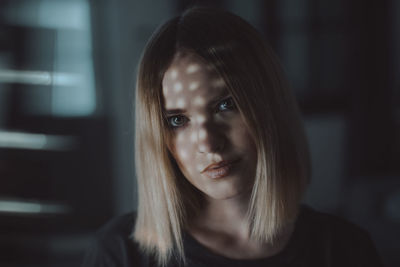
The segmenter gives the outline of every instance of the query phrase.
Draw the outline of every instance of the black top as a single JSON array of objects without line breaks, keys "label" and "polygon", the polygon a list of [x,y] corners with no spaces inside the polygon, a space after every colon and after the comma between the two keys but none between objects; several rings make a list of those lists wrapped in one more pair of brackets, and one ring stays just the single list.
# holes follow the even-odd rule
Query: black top
[{"label": "black top", "polygon": [[[355,225],[340,218],[313,210],[307,207],[303,206],[296,223],[294,231],[286,247],[276,255],[264,259],[242,260],[230,259],[214,253],[199,243],[188,234],[184,234],[183,241],[188,266],[199,267],[207,266],[230,267],[254,267],[259,266],[276,267],[280,266],[301,267],[341,267],[345,266],[358,267],[371,267],[382,266],[379,256],[367,232]],[[83,267],[144,267],[156,265],[154,259],[144,254],[130,236],[134,226],[135,215],[131,213],[114,219],[99,231],[96,240],[86,255]],[[168,266],[179,266],[176,262],[171,261]]]}]

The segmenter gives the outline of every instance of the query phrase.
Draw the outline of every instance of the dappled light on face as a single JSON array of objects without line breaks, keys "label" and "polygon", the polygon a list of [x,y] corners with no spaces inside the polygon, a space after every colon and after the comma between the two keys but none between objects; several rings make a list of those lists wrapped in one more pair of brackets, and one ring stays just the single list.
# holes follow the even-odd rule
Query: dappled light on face
[{"label": "dappled light on face", "polygon": [[179,143],[183,143],[186,139],[183,135],[178,135],[177,138],[177,142]]},{"label": "dappled light on face", "polygon": [[195,119],[197,122],[197,123],[201,124],[204,123],[206,119],[205,116],[201,115],[197,115]]},{"label": "dappled light on face", "polygon": [[196,90],[199,86],[199,83],[197,82],[191,82],[189,85],[189,90],[192,91]]},{"label": "dappled light on face", "polygon": [[184,98],[179,98],[176,103],[177,108],[183,109],[184,107],[185,109],[186,103],[186,102]]},{"label": "dappled light on face", "polygon": [[179,155],[182,160],[186,160],[188,158],[188,154],[187,151],[182,149],[182,150],[179,151]]},{"label": "dappled light on face", "polygon": [[222,156],[220,154],[214,153],[210,153],[208,154],[207,155],[207,160],[211,162],[218,162],[223,160]]},{"label": "dappled light on face", "polygon": [[203,170],[203,166],[199,164],[196,166],[197,171],[199,171],[199,172]]},{"label": "dappled light on face", "polygon": [[195,97],[195,100],[194,98],[193,103],[194,105],[199,107],[200,106],[204,106],[205,101],[203,97],[197,96],[199,97]]},{"label": "dappled light on face", "polygon": [[170,76],[171,78],[171,79],[175,80],[178,76],[178,71],[176,69],[172,69],[171,72]]},{"label": "dappled light on face", "polygon": [[167,71],[163,84],[163,90],[165,102],[165,108],[169,119],[179,115],[185,120],[182,124],[174,125],[173,144],[172,150],[175,158],[184,175],[189,177],[196,172],[201,172],[206,167],[204,164],[221,161],[222,157],[218,156],[216,152],[212,150],[207,139],[212,137],[212,132],[208,132],[205,126],[206,121],[216,114],[214,101],[221,101],[215,97],[222,97],[225,84],[224,80],[214,71],[208,70],[206,64],[201,63],[196,59],[187,58],[182,61],[174,62],[172,67]]},{"label": "dappled light on face", "polygon": [[181,82],[178,82],[174,84],[174,89],[176,93],[181,92],[183,88],[183,86]]},{"label": "dappled light on face", "polygon": [[187,75],[188,74],[191,74],[199,70],[199,68],[200,68],[198,64],[192,64],[188,66],[186,70]]},{"label": "dappled light on face", "polygon": [[221,78],[217,79],[216,78],[213,82],[212,80],[212,86],[215,88],[220,88],[225,86],[225,81]]},{"label": "dappled light on face", "polygon": [[175,105],[176,104],[176,100],[174,99],[166,99],[166,102],[165,106],[167,107],[171,107]]},{"label": "dappled light on face", "polygon": [[167,86],[163,86],[163,93],[164,95],[168,95],[169,93],[169,88]]},{"label": "dappled light on face", "polygon": [[197,133],[196,132],[192,132],[190,136],[190,141],[194,143],[197,141]]},{"label": "dappled light on face", "polygon": [[204,153],[207,149],[207,147],[203,144],[199,144],[198,149],[200,150],[198,151]]},{"label": "dappled light on face", "polygon": [[199,130],[199,139],[201,140],[205,140],[207,136],[207,132],[203,129]]}]

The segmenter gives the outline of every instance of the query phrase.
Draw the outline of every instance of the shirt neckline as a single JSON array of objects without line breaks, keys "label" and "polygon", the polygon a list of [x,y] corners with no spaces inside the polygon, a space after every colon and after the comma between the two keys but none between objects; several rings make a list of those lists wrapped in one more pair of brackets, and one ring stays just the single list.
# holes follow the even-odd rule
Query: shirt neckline
[{"label": "shirt neckline", "polygon": [[306,211],[305,210],[306,208],[302,206],[300,209],[299,214],[296,220],[294,229],[287,244],[282,250],[275,254],[266,258],[248,259],[234,259],[223,256],[212,251],[200,243],[186,231],[183,233],[183,237],[185,250],[185,255],[187,259],[197,262],[201,262],[208,266],[218,265],[223,266],[261,266],[259,265],[277,266],[283,264],[287,264],[292,261],[300,253],[302,234],[302,230],[305,226],[304,219]]}]

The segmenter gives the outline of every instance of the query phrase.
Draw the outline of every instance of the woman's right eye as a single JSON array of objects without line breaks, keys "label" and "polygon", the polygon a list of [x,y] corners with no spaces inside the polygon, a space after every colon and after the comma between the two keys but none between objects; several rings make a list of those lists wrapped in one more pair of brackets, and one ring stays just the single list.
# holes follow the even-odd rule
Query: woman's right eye
[{"label": "woman's right eye", "polygon": [[168,124],[173,128],[178,128],[184,126],[185,124],[188,120],[185,116],[181,115],[176,115],[168,117]]}]

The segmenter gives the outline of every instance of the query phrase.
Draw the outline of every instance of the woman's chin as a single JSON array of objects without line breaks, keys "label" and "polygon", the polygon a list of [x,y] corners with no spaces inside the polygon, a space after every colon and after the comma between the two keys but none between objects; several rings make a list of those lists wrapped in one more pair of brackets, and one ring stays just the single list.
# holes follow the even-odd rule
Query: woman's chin
[{"label": "woman's chin", "polygon": [[208,198],[214,200],[226,200],[233,199],[238,197],[242,197],[245,195],[250,195],[251,191],[250,189],[246,189],[246,187],[245,186],[219,185],[220,186],[215,186],[211,188],[208,188],[204,190],[201,190],[207,199]]}]

